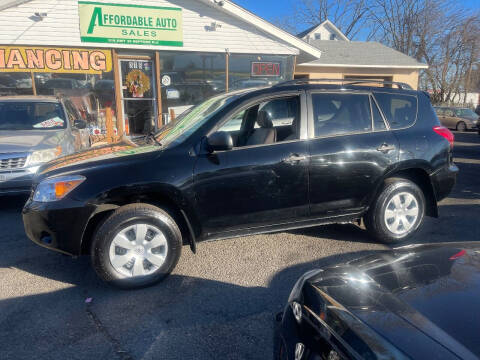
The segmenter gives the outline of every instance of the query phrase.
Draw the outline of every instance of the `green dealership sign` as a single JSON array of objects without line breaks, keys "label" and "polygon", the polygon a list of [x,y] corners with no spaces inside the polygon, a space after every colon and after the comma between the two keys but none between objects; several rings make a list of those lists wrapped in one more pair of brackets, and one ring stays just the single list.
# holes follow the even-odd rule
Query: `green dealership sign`
[{"label": "green dealership sign", "polygon": [[131,44],[177,46],[183,46],[183,35],[182,12],[182,8],[145,6],[129,4],[111,4],[96,2],[79,1],[80,33],[82,42],[95,42],[119,44]]}]

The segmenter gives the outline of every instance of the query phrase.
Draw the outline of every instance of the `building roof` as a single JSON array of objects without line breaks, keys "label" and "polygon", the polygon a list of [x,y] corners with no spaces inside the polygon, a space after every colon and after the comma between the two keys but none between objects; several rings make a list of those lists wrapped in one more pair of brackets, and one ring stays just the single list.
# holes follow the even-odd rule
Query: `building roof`
[{"label": "building roof", "polygon": [[320,26],[320,24],[319,24],[312,26],[308,28],[302,32],[301,32],[296,35],[298,38],[302,38],[309,34],[314,30]]},{"label": "building roof", "polygon": [[296,35],[297,37],[302,39],[308,35],[315,32],[321,27],[327,27],[336,34],[341,39],[346,41],[350,41],[331,21],[327,19],[321,23],[313,26]]},{"label": "building roof", "polygon": [[377,42],[341,41],[317,40],[313,40],[309,43],[322,51],[322,56],[318,59],[307,62],[298,61],[300,65],[316,66],[323,67],[346,67],[369,68],[428,68],[428,64],[420,63],[415,59],[391,48]]}]

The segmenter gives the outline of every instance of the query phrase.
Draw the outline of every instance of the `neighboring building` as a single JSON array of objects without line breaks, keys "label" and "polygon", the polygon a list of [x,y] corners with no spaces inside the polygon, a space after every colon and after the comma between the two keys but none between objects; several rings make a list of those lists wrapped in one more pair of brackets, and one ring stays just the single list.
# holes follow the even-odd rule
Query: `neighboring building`
[{"label": "neighboring building", "polygon": [[[315,60],[305,59],[301,54],[297,59],[295,78],[332,78],[337,79],[356,78],[403,82],[408,84],[416,90],[418,86],[418,78],[420,69],[425,69],[429,67],[413,58],[377,42],[366,42],[350,41],[328,20],[321,24],[297,35],[297,36],[322,51],[321,57]],[[333,37],[336,41],[328,40]]]},{"label": "neighboring building", "polygon": [[102,137],[112,120],[118,134],[143,134],[155,129],[186,109],[216,94],[252,86],[267,85],[292,79],[297,54],[312,61],[320,57],[321,51],[229,1],[225,0],[100,0],[93,1],[63,0],[8,0],[0,2],[0,94],[59,94],[72,97],[89,121],[93,132]]},{"label": "neighboring building", "polygon": [[350,41],[333,23],[327,20],[320,24],[312,27],[297,35],[300,38],[309,44],[313,40],[331,40]]}]

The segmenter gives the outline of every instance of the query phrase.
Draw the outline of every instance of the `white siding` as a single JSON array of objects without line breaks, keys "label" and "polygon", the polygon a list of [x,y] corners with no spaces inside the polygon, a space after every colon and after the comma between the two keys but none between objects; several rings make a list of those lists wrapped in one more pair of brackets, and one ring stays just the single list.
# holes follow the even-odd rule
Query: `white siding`
[{"label": "white siding", "polygon": [[[331,36],[332,34],[336,35],[335,40],[345,41],[344,35],[336,29],[332,27],[326,22],[324,22],[302,38],[304,41],[309,42],[313,40],[331,40]],[[315,38],[315,34],[319,34],[321,37],[321,39],[317,39]]]},{"label": "white siding", "polygon": [[[232,53],[290,54],[298,54],[298,50],[288,45],[280,39],[275,39],[271,36],[232,16],[196,0],[138,0],[133,3],[141,5],[179,7],[183,9],[183,28],[184,46],[180,47],[131,45],[115,44],[115,48],[154,49],[185,51],[224,52],[226,48]],[[81,43],[80,38],[77,0],[34,0],[24,4],[0,11],[0,45],[38,45],[83,47],[112,47],[112,44]],[[37,12],[48,14],[42,21],[36,22],[29,18]],[[215,31],[207,31],[206,27],[210,26],[213,21],[222,26]],[[132,4],[127,0],[100,0],[100,2]]]}]

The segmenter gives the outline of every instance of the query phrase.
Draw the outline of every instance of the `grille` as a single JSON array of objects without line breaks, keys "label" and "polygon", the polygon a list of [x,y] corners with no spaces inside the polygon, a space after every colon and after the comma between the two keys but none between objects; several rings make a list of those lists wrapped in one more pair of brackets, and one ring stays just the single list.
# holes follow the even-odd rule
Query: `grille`
[{"label": "grille", "polygon": [[27,157],[13,157],[11,158],[6,158],[0,159],[0,169],[13,169],[20,168],[24,167]]}]

